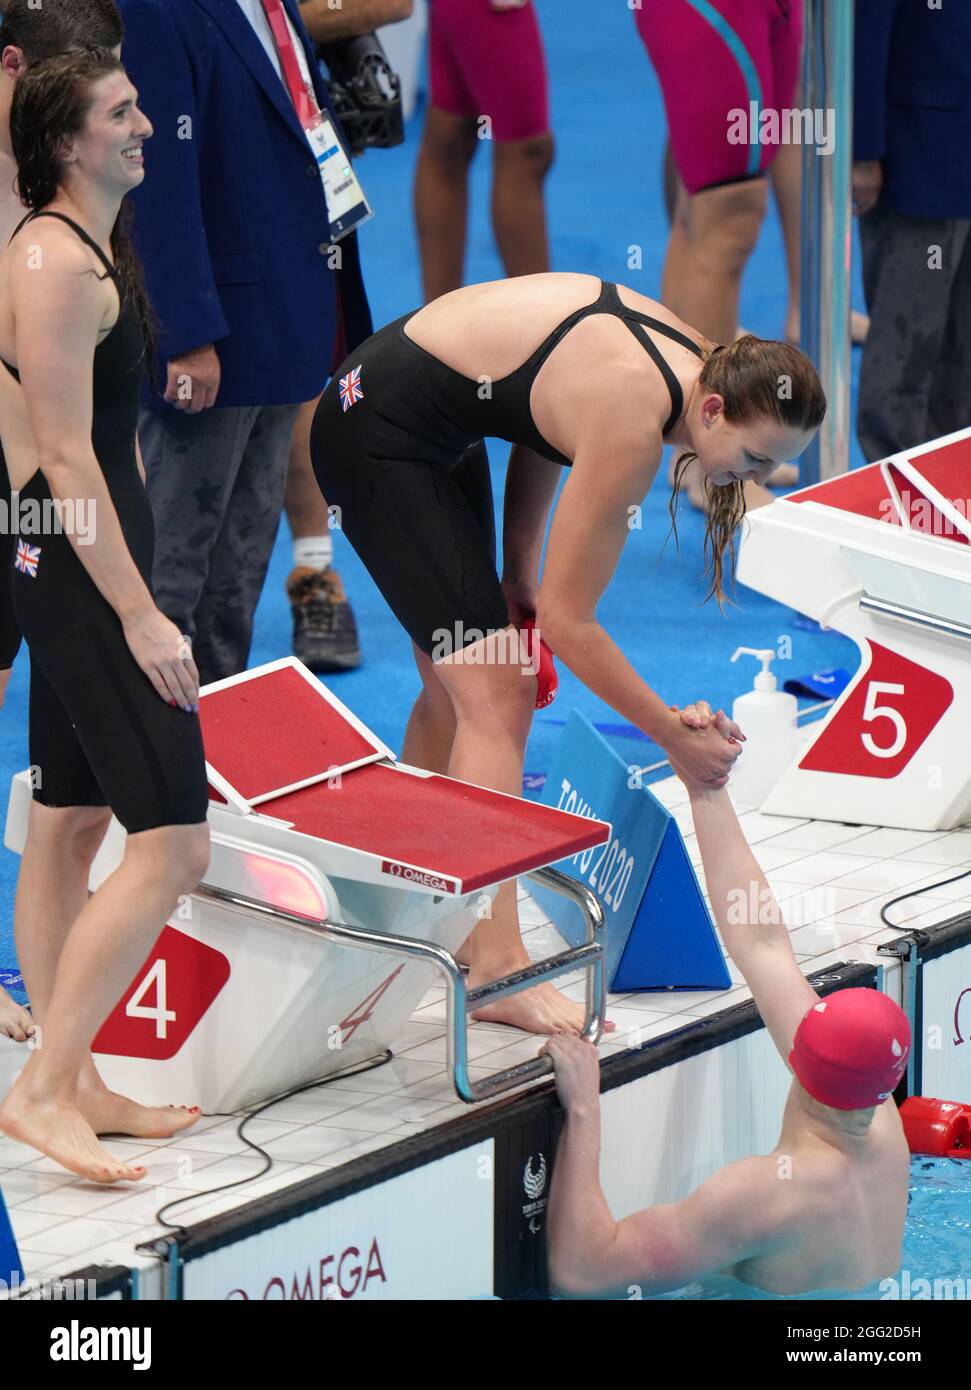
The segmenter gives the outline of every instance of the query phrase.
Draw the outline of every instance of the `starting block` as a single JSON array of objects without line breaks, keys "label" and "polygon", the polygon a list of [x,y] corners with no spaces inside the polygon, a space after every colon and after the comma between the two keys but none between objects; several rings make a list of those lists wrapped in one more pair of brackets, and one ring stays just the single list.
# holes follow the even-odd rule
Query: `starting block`
[{"label": "starting block", "polygon": [[811,744],[788,768],[760,808],[766,813],[924,830],[944,830],[965,823],[971,815],[971,637],[971,430],[965,430],[781,498],[748,516],[736,571],[741,582],[852,638],[860,650],[860,668],[819,725]]},{"label": "starting block", "polygon": [[[545,866],[607,839],[610,826],[404,765],[299,661],[289,657],[203,688],[200,711],[210,787],[211,862],[204,883],[178,906],[128,990],[103,1024],[91,1047],[106,1084],[147,1104],[186,1103],[217,1113],[247,1107],[385,1052],[438,975],[447,989],[449,1062],[457,1092],[466,1101],[485,1099],[552,1069],[544,1057],[472,1082],[468,1076],[467,1011],[582,966],[588,983],[585,1035],[595,1042],[604,1025],[603,917],[595,896]],[[584,945],[471,991],[453,955],[488,910],[501,882],[532,874],[579,907],[586,926]],[[26,772],[13,779],[4,841],[13,850],[24,848],[31,791]],[[92,869],[92,890],[117,866],[124,850],[124,830],[113,820]]]}]

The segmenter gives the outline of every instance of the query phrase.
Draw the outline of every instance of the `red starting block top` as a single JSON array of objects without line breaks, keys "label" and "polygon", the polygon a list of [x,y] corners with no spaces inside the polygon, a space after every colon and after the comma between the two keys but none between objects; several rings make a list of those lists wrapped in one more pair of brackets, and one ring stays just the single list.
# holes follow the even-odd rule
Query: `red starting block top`
[{"label": "red starting block top", "polygon": [[609,838],[609,825],[453,779],[395,766],[391,752],[297,660],[288,658],[205,688],[199,708],[213,802],[232,802],[238,812],[258,803],[261,814],[292,824],[293,831],[371,856],[380,875],[451,893],[472,892],[594,847]]},{"label": "red starting block top", "polygon": [[908,459],[913,469],[917,469],[930,487],[953,504],[966,508],[967,504],[969,479],[971,475],[971,437],[963,437],[941,447],[923,452]]},{"label": "red starting block top", "polygon": [[968,480],[971,475],[971,431],[965,431],[936,447],[924,446],[910,453],[897,454],[888,459],[838,476],[788,496],[784,501],[798,503],[812,502],[897,526],[906,525],[910,531],[963,544],[971,543],[971,528],[968,521]]},{"label": "red starting block top", "polygon": [[390,755],[390,751],[302,665],[291,658],[210,685],[201,692],[200,718],[211,785],[220,793],[215,799],[226,800],[227,786],[251,806],[283,792]]},{"label": "red starting block top", "polygon": [[900,525],[888,488],[879,464],[872,464],[828,480],[787,496],[784,501],[796,503],[814,502],[865,517]]},{"label": "red starting block top", "polygon": [[357,769],[335,781],[320,783],[274,799],[260,810],[291,823],[295,831],[363,851],[400,866],[414,866],[431,876],[460,881],[462,892],[470,892],[555,862],[603,842],[609,835],[609,825],[438,775],[425,776],[387,764],[374,764]]}]

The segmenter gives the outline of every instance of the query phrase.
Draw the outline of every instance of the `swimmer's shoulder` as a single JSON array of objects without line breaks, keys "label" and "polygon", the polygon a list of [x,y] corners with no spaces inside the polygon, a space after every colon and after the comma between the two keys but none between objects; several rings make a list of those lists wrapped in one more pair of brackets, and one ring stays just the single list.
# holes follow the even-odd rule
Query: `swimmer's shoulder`
[{"label": "swimmer's shoulder", "polygon": [[809,1207],[794,1190],[784,1154],[772,1153],[743,1158],[720,1169],[693,1194],[698,1199],[704,1217],[731,1232],[738,1251],[737,1260],[767,1253],[798,1235]]},{"label": "swimmer's shoulder", "polygon": [[[703,350],[709,342],[704,335],[679,317],[659,300],[652,299],[619,282],[617,286],[618,294],[624,306],[654,319],[681,334]],[[661,333],[661,340],[666,355],[671,350],[691,351]]]},{"label": "swimmer's shoulder", "polygon": [[11,303],[30,312],[33,305],[40,312],[46,312],[46,306],[60,305],[67,313],[72,306],[85,318],[89,313],[111,319],[117,303],[117,295],[112,278],[96,253],[69,225],[54,217],[39,217],[28,222],[18,230],[2,254],[2,275]]},{"label": "swimmer's shoulder", "polygon": [[99,282],[106,272],[103,264],[95,251],[71,225],[54,216],[39,216],[23,223],[12,237],[5,251],[5,257],[12,268],[35,275],[40,272],[51,271],[57,276],[78,276],[94,270]]}]

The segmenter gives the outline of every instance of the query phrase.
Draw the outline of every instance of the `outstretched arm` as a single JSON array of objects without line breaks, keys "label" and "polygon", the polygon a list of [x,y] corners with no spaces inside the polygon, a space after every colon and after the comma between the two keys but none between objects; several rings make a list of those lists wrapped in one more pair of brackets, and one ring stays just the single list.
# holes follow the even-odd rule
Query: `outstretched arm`
[{"label": "outstretched arm", "polygon": [[647,1209],[617,1222],[611,1215],[599,1181],[600,1118],[599,1113],[599,1059],[592,1045],[571,1036],[552,1037],[544,1049],[554,1058],[556,1085],[567,1117],[553,1171],[548,1214],[549,1275],[552,1292],[577,1297],[637,1290],[638,1296],[660,1292],[762,1252],[774,1238],[771,1159],[749,1158],[721,1170],[682,1202]]},{"label": "outstretched arm", "polygon": [[600,434],[585,435],[557,502],[545,558],[537,615],[539,630],[556,655],[582,683],[620,715],[690,767],[692,772],[713,785],[724,785],[737,751],[713,726],[703,730],[686,727],[634,667],[597,619],[597,608],[618,564],[633,521],[657,472],[662,450],[660,436],[649,439],[630,410],[617,401],[613,415],[602,413]]},{"label": "outstretched arm", "polygon": [[[788,1058],[796,1028],[807,1011],[818,998],[797,964],[779,905],[748,844],[727,791],[704,787],[672,762],[687,787],[712,910],[726,948],[748,984],[765,1025],[784,1060]],[[703,701],[681,713],[700,728],[712,724],[728,733],[725,717],[720,710],[716,719]]]}]

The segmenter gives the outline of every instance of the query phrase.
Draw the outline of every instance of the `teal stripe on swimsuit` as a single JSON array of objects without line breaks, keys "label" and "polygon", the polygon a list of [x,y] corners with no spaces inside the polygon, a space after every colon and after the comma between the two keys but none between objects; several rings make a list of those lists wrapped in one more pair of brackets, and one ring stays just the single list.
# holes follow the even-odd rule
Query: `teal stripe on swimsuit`
[{"label": "teal stripe on swimsuit", "polygon": [[[762,109],[762,96],[760,80],[754,63],[741,39],[721,13],[707,0],[687,0],[688,4],[715,29],[731,52],[742,72],[747,87],[748,101],[756,101],[758,112]],[[760,143],[750,145],[748,174],[759,173],[762,152]]]}]

